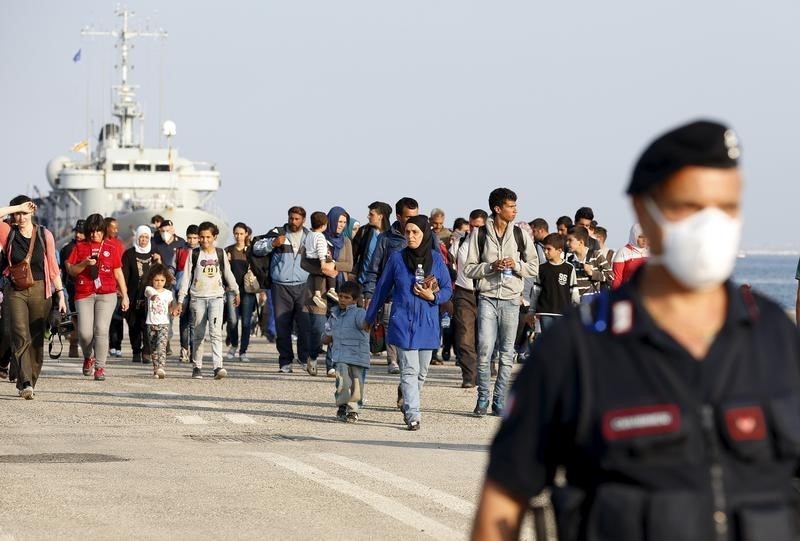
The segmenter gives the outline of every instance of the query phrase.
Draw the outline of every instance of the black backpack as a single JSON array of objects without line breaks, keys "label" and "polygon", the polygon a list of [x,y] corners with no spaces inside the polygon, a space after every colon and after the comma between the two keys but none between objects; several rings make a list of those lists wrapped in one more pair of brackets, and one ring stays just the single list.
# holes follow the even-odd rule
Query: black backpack
[{"label": "black backpack", "polygon": [[272,252],[272,248],[265,253],[259,252],[261,254],[257,256],[253,248],[258,240],[271,238],[266,235],[261,235],[253,238],[250,245],[250,248],[247,252],[247,258],[250,268],[258,280],[259,286],[263,289],[270,289],[272,284],[270,271]]},{"label": "black backpack", "polygon": [[[521,228],[515,225],[512,225],[517,248],[521,262],[526,262],[525,247],[525,242]],[[486,225],[478,227],[478,261],[480,261],[485,247],[487,232]]]}]

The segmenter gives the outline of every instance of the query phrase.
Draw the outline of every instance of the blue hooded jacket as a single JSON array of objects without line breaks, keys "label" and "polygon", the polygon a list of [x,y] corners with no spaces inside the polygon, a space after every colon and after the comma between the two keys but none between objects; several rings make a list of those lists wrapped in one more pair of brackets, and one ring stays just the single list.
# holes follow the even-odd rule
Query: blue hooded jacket
[{"label": "blue hooded jacket", "polygon": [[390,255],[377,284],[365,320],[371,324],[375,322],[378,313],[391,291],[393,303],[390,316],[386,342],[406,350],[428,349],[433,350],[438,349],[440,342],[440,334],[439,305],[449,300],[452,293],[452,286],[449,273],[444,259],[438,250],[433,250],[433,264],[431,272],[438,282],[440,290],[436,294],[433,302],[426,301],[413,293],[415,278],[403,259],[403,251],[401,250]]}]

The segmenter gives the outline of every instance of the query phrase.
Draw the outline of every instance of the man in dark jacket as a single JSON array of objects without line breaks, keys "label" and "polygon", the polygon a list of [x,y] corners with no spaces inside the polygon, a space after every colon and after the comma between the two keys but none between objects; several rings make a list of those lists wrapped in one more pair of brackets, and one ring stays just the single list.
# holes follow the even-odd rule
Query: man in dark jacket
[{"label": "man in dark jacket", "polygon": [[[800,464],[800,335],[778,305],[729,281],[739,249],[742,178],[738,168],[739,142],[733,130],[714,122],[698,121],[661,135],[645,150],[634,169],[628,190],[638,220],[651,242],[652,258],[621,288],[600,295],[553,325],[534,345],[535,363],[525,364],[513,386],[503,423],[494,441],[472,539],[511,539],[517,534],[528,499],[550,485],[560,539],[747,541],[757,539],[788,541],[799,538],[795,490],[791,482]],[[561,468],[567,484],[554,482],[555,472]]]},{"label": "man in dark jacket", "polygon": [[[368,307],[378,279],[382,273],[390,255],[405,248],[407,244],[404,229],[407,218],[419,215],[419,205],[415,199],[408,197],[404,197],[397,201],[395,208],[397,219],[387,231],[382,232],[378,238],[369,268],[365,275],[365,281],[363,285],[363,292],[365,299],[365,307]],[[395,347],[387,344],[388,373],[399,374],[400,370],[397,360],[397,355]],[[384,308],[384,319],[388,319],[391,308],[390,299]]]}]

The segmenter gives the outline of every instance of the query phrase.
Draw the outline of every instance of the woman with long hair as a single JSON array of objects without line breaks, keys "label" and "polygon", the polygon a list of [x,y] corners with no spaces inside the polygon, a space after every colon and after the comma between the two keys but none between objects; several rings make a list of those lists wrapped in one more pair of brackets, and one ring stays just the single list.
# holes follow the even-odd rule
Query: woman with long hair
[{"label": "woman with long hair", "polygon": [[83,374],[99,381],[105,380],[105,366],[109,351],[109,326],[117,301],[117,288],[121,293],[121,308],[124,313],[129,309],[128,293],[121,267],[121,254],[116,244],[105,240],[106,225],[101,214],[92,214],[85,219],[85,240],[76,244],[66,263],[66,267],[70,275],[75,277],[75,302],[78,315],[78,329],[80,346],[83,352]]},{"label": "woman with long hair", "polygon": [[406,248],[391,255],[377,283],[365,320],[365,330],[375,323],[379,311],[391,292],[393,302],[386,339],[387,344],[396,345],[401,374],[400,394],[399,401],[408,430],[419,430],[421,421],[420,404],[420,394],[425,381],[433,350],[438,348],[440,332],[439,305],[448,301],[452,293],[452,286],[447,266],[425,215],[410,216],[405,225]]},{"label": "woman with long hair", "polygon": [[0,215],[10,214],[11,222],[0,221],[0,243],[7,265],[4,276],[13,276],[12,267],[27,260],[32,283],[8,281],[4,289],[4,314],[9,320],[12,350],[18,371],[16,385],[20,396],[31,400],[43,364],[44,336],[49,320],[53,294],[57,295],[58,311],[66,314],[66,306],[63,294],[63,288],[52,233],[36,224],[34,218],[36,206],[28,196],[20,195],[10,200],[10,206],[0,209]]},{"label": "woman with long hair", "polygon": [[[236,307],[234,292],[230,290],[226,292],[227,316],[227,335],[230,342],[230,346],[226,356],[228,360],[232,360],[238,351],[240,362],[250,362],[246,355],[252,330],[252,318],[256,303],[256,294],[245,291],[244,284],[244,277],[249,267],[248,259],[251,237],[251,228],[239,221],[233,228],[234,244],[227,246],[225,252],[229,262],[231,271],[239,288],[240,303]],[[241,336],[238,328],[241,321]]]}]

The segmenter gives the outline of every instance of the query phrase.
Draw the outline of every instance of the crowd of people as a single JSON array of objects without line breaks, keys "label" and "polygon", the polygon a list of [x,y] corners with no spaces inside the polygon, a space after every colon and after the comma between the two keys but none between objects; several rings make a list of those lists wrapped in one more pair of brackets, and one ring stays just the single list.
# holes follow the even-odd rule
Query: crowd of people
[{"label": "crowd of people", "polygon": [[[513,363],[528,358],[529,343],[570,307],[626,281],[647,256],[647,241],[638,225],[633,225],[629,244],[615,252],[605,246],[606,230],[598,226],[591,208],[582,206],[573,217],[559,216],[554,233],[544,218],[517,222],[516,193],[499,187],[488,197],[489,211],[477,209],[445,226],[445,212],[437,207],[424,216],[416,199],[403,196],[393,207],[378,200],[367,206],[367,220],[363,227],[341,206],[308,214],[300,205],[289,208],[286,222],[258,236],[242,221],[233,226],[233,245],[217,247],[218,227],[210,221],[187,227],[185,239],[176,234],[173,223],[157,215],[134,231],[128,247],[120,241],[117,220],[94,213],[74,223],[74,238],[51,254],[52,234],[41,226],[45,243],[35,243],[35,204],[25,196],[16,197],[2,212],[10,217],[0,229],[4,274],[29,255],[36,289],[19,289],[7,279],[3,323],[11,328],[2,352],[1,376],[16,381],[21,396],[30,400],[40,370],[44,337],[50,320],[51,296],[56,294],[57,310],[71,314],[75,329],[69,337],[69,356],[83,358],[83,375],[104,381],[108,359],[122,356],[123,320],[127,325],[131,361],[151,365],[153,378],[166,378],[174,325],[180,336],[179,362],[191,364],[191,378],[203,378],[204,344],[210,342],[213,379],[227,377],[224,361],[250,362],[248,347],[255,331],[277,345],[279,371],[290,374],[297,362],[310,376],[318,375],[318,362],[324,357],[323,374],[335,379],[339,419],[356,420],[370,357],[385,350],[388,373],[399,375],[398,405],[410,430],[420,428],[420,393],[430,365],[455,360],[462,373],[462,388],[478,387],[475,415],[502,414]],[[22,290],[30,307],[25,315],[16,304]],[[492,394],[489,379],[497,374]]]}]

